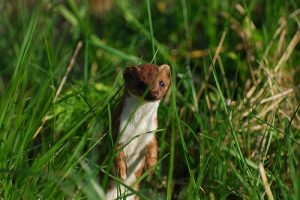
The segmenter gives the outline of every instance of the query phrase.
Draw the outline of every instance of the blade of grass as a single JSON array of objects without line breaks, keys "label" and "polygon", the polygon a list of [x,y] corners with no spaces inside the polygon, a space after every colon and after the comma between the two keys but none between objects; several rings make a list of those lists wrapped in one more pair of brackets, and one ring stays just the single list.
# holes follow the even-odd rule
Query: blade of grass
[{"label": "blade of grass", "polygon": [[152,22],[151,9],[150,4],[150,0],[147,0],[147,7],[148,17],[149,25],[150,33],[150,37],[152,49],[153,58],[154,64],[156,64],[155,49],[154,38],[153,29]]},{"label": "blade of grass", "polygon": [[22,79],[23,79],[25,67],[26,67],[26,63],[28,63],[30,58],[30,47],[32,40],[36,27],[38,16],[38,14],[33,14],[28,26],[22,45],[21,50],[20,50],[18,59],[14,72],[13,76],[9,83],[9,85],[7,91],[7,99],[5,103],[4,102],[1,104],[0,125],[0,129],[3,125],[3,121],[7,111],[9,109],[13,102],[12,103],[13,96],[16,92],[16,91],[20,84]]},{"label": "blade of grass", "polygon": [[137,57],[132,55],[127,54],[110,46],[109,46],[106,44],[100,39],[95,35],[91,35],[89,40],[91,44],[109,53],[110,54],[120,58],[126,60],[136,63],[138,63],[140,60],[141,59]]}]

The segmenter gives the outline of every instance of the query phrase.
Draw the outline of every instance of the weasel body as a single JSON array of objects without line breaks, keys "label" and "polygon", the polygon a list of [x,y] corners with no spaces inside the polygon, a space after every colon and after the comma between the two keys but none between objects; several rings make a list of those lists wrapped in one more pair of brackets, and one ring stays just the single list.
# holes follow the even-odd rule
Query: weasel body
[{"label": "weasel body", "polygon": [[[125,89],[123,99],[114,113],[113,130],[113,134],[119,135],[119,139],[116,151],[124,145],[124,149],[115,157],[115,169],[116,173],[126,185],[130,186],[137,190],[140,184],[132,184],[141,176],[144,166],[148,169],[156,163],[157,159],[157,142],[155,136],[155,131],[158,127],[157,116],[157,112],[160,101],[166,93],[170,84],[170,67],[166,65],[159,66],[151,64],[145,64],[126,68],[123,75],[125,82]],[[115,184],[106,195],[107,200],[111,200],[131,193],[126,191],[125,187],[121,185],[118,190]],[[137,199],[135,195],[127,196],[127,199]]]}]

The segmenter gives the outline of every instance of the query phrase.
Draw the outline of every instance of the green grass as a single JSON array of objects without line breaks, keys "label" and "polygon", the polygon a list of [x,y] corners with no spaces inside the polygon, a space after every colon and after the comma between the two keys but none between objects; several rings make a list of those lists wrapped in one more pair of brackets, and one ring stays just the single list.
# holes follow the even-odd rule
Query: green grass
[{"label": "green grass", "polygon": [[[159,130],[157,134],[159,146],[159,160],[154,174],[150,177],[143,173],[141,190],[136,193],[144,199],[273,199],[300,199],[300,175],[299,171],[300,143],[300,59],[300,25],[299,4],[297,0],[279,1],[219,1],[215,0],[191,1],[182,0],[178,1],[115,1],[110,9],[97,9],[96,5],[89,6],[88,1],[37,1],[32,4],[30,0],[9,1],[3,0],[0,5],[0,199],[103,199],[108,180],[113,178],[110,171],[114,155],[112,151],[114,143],[111,138],[111,113],[123,91],[122,71],[126,66],[149,62],[160,64],[167,63],[172,67],[172,85],[168,94],[159,107]],[[262,182],[265,174],[268,183]],[[60,84],[63,90],[57,93]],[[65,76],[66,82],[61,84]]]}]

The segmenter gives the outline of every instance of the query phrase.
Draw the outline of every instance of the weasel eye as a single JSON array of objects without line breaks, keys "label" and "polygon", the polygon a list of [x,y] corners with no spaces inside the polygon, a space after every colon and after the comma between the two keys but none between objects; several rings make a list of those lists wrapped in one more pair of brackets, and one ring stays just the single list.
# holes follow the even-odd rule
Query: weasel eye
[{"label": "weasel eye", "polygon": [[161,79],[159,83],[160,87],[164,87],[165,85],[165,84]]}]

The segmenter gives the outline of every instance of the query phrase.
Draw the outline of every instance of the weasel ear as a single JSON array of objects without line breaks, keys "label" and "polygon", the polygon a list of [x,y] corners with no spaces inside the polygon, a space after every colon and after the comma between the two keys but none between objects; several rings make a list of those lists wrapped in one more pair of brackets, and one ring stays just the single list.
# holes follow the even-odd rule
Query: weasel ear
[{"label": "weasel ear", "polygon": [[123,78],[126,82],[130,77],[132,77],[133,74],[136,68],[134,67],[126,67],[123,72]]},{"label": "weasel ear", "polygon": [[161,65],[159,68],[161,71],[164,71],[168,74],[170,74],[170,66],[166,64]]}]

